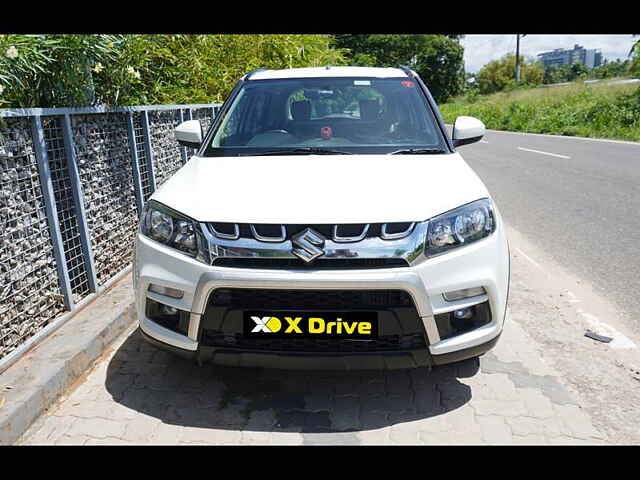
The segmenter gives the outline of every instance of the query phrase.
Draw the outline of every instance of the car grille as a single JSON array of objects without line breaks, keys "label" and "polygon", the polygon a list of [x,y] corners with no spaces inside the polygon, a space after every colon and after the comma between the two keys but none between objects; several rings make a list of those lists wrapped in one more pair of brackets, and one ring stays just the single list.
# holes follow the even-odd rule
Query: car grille
[{"label": "car grille", "polygon": [[213,265],[217,267],[247,268],[266,269],[291,269],[314,270],[351,269],[363,269],[386,268],[408,267],[409,265],[405,259],[399,258],[367,258],[345,259],[320,259],[307,263],[297,258],[252,258],[230,257],[222,257],[214,260]]},{"label": "car grille", "polygon": [[310,227],[328,239],[334,238],[334,227],[338,227],[336,232],[339,237],[354,237],[373,238],[382,236],[384,224],[386,235],[396,235],[395,239],[408,236],[412,232],[415,222],[404,222],[359,224],[254,224],[212,222],[207,224],[210,231],[214,236],[230,239],[255,239],[279,242],[291,240],[292,236]]}]

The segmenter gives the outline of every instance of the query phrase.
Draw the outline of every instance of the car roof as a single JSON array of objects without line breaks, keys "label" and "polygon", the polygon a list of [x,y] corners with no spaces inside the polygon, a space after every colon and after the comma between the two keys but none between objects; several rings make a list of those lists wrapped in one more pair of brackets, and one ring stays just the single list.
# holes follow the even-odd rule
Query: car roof
[{"label": "car roof", "polygon": [[386,78],[406,78],[407,74],[402,70],[398,68],[366,67],[348,66],[328,66],[324,67],[316,67],[296,68],[276,70],[264,70],[256,71],[250,76],[250,80],[280,79],[293,78],[311,78],[334,77],[363,77]]}]

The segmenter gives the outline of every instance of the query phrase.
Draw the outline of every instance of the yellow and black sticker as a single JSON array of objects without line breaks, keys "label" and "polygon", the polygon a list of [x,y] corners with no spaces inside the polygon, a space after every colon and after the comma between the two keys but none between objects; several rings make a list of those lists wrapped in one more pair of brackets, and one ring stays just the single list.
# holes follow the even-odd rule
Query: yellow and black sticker
[{"label": "yellow and black sticker", "polygon": [[378,323],[377,312],[280,312],[248,311],[244,313],[243,323],[244,333],[246,337],[279,338],[302,337],[307,338],[321,336],[365,339],[378,338]]}]

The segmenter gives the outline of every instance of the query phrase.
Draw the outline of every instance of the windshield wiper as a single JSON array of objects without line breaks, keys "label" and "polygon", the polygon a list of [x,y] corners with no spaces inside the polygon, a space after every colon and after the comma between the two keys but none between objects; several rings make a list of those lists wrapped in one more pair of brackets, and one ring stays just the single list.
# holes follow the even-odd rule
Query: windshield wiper
[{"label": "windshield wiper", "polygon": [[389,155],[404,154],[437,154],[446,153],[444,150],[436,148],[423,148],[419,149],[402,149],[395,151],[389,153]]},{"label": "windshield wiper", "polygon": [[275,155],[308,154],[320,154],[324,155],[337,154],[344,155],[348,154],[351,155],[351,152],[347,152],[324,148],[312,147],[299,147],[301,148],[283,149],[264,152],[258,152],[254,153],[240,154],[240,156],[256,156]]}]

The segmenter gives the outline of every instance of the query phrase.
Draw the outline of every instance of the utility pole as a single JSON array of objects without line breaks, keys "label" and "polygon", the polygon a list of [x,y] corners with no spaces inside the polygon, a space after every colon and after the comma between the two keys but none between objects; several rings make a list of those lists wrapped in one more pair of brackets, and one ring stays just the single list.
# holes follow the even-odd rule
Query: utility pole
[{"label": "utility pole", "polygon": [[520,35],[518,34],[515,36],[517,37],[516,42],[516,48],[515,69],[515,79],[516,83],[520,83],[520,79],[519,58],[519,53]]},{"label": "utility pole", "polygon": [[[516,45],[516,49],[515,70],[515,77],[516,83],[520,83],[520,63],[519,52],[520,38],[520,34],[517,34]],[[523,34],[522,37],[524,38],[527,34]]]}]

